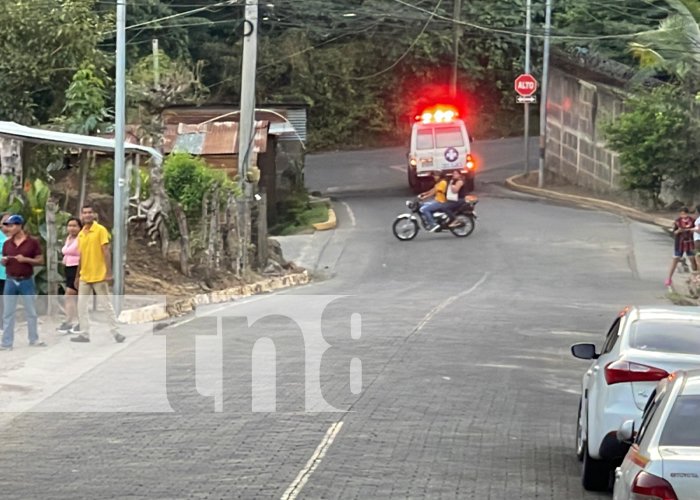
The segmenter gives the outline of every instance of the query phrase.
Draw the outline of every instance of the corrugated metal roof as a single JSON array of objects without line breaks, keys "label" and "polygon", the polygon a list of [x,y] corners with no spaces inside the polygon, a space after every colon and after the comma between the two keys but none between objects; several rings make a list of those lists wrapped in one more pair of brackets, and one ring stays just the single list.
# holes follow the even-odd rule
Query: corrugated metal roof
[{"label": "corrugated metal roof", "polygon": [[[229,122],[214,122],[201,125],[197,124],[180,123],[176,124],[172,123],[165,125],[164,150],[167,154],[172,151],[183,151],[197,155],[211,155],[238,154],[238,122],[227,121]],[[256,130],[253,153],[262,153],[266,151],[267,146],[268,122],[258,121],[256,125]]]},{"label": "corrugated metal roof", "polygon": [[296,134],[293,133],[280,135],[279,141],[289,141],[301,139],[302,142],[306,142],[307,138],[307,122],[306,109],[288,109],[286,113],[287,118],[294,127]]}]

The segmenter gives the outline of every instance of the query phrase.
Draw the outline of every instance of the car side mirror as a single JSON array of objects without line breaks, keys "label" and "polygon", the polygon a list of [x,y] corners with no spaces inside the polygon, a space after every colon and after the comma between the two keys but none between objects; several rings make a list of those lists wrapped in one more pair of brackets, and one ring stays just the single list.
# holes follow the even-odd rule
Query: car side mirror
[{"label": "car side mirror", "polygon": [[573,356],[579,359],[588,360],[597,359],[599,356],[596,351],[595,345],[590,343],[580,343],[572,346],[571,351]]},{"label": "car side mirror", "polygon": [[627,420],[622,423],[616,434],[617,441],[621,443],[632,444],[636,435],[635,429],[635,425],[634,420]]}]

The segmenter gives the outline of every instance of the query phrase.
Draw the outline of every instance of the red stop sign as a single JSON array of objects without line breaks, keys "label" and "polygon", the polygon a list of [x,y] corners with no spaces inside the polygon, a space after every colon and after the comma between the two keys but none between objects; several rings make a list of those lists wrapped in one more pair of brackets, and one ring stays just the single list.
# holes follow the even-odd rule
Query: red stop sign
[{"label": "red stop sign", "polygon": [[523,74],[518,77],[515,81],[515,89],[518,94],[522,96],[531,96],[536,92],[537,88],[537,82],[535,78],[531,75],[527,74]]}]

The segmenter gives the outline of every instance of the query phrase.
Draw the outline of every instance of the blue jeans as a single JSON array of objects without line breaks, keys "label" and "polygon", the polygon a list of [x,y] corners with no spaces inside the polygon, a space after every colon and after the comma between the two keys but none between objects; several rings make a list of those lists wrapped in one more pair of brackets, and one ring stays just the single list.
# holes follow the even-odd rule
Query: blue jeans
[{"label": "blue jeans", "polygon": [[4,307],[2,345],[4,347],[12,347],[14,340],[15,314],[18,294],[22,296],[28,327],[29,339],[30,344],[35,344],[38,340],[37,315],[35,307],[35,286],[33,278],[20,281],[16,281],[8,276],[5,283],[3,299]]},{"label": "blue jeans", "polygon": [[433,201],[428,203],[421,206],[420,211],[425,218],[429,229],[437,224],[433,216],[433,212],[440,210],[443,206],[442,202]]}]

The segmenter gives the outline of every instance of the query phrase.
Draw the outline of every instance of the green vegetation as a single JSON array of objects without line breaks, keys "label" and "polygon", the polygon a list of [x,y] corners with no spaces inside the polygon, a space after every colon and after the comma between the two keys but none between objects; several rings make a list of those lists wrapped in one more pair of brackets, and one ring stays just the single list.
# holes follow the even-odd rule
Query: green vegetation
[{"label": "green vegetation", "polygon": [[659,204],[659,196],[663,183],[671,180],[676,188],[688,191],[692,191],[700,187],[700,127],[697,120],[693,115],[690,96],[673,86],[663,86],[650,91],[641,90],[626,101],[626,110],[615,122],[607,126],[605,133],[609,146],[621,156],[623,185],[627,189],[639,192],[647,196],[653,203],[656,208]]},{"label": "green vegetation", "polygon": [[279,235],[283,236],[297,233],[307,229],[311,229],[314,224],[328,221],[328,206],[324,203],[310,203],[309,193],[303,189],[298,189],[297,191],[290,194],[283,200],[277,203],[277,223],[270,230],[271,235]]},{"label": "green vegetation", "polygon": [[229,189],[235,189],[234,183],[229,179],[224,172],[209,167],[201,157],[194,157],[186,153],[170,154],[164,163],[164,180],[167,193],[170,199],[180,204],[189,218],[196,218],[201,216],[202,204],[209,194],[213,185],[217,182],[222,188],[222,201],[226,199],[223,192]]},{"label": "green vegetation", "polygon": [[[114,192],[114,161],[110,159],[102,162],[90,173],[90,175],[95,187],[99,192],[113,196]],[[145,168],[140,168],[139,171],[141,188],[140,191],[140,199],[147,199],[149,195],[149,171]],[[137,179],[132,175],[130,186],[130,195],[135,196]]]}]

